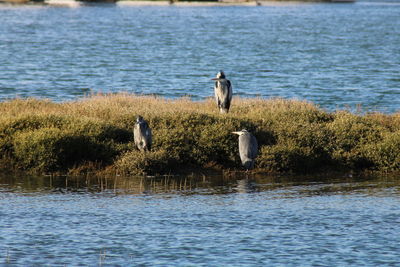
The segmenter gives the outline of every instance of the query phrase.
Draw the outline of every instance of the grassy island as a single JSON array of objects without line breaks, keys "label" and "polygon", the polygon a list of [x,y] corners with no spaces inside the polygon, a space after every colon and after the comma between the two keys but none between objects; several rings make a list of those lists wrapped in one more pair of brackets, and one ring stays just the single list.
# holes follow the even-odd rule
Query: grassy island
[{"label": "grassy island", "polygon": [[[228,170],[241,170],[240,160],[238,154],[238,137],[230,132],[245,128],[254,133],[259,143],[259,155],[257,159],[255,172],[273,172],[310,173],[332,171],[363,171],[368,170],[390,172],[400,171],[400,113],[390,115],[378,113],[359,115],[347,111],[327,112],[308,102],[294,100],[272,99],[271,100],[234,98],[230,114],[219,114],[213,99],[195,101],[185,98],[175,100],[155,97],[120,94],[91,96],[77,101],[57,103],[48,100],[28,99],[15,99],[0,103],[0,170],[19,170],[38,173],[75,173],[91,171],[129,175],[152,174],[170,174],[199,169]],[[153,148],[151,152],[143,153],[135,149],[133,141],[133,128],[137,114],[142,115],[149,123],[153,133]]]}]

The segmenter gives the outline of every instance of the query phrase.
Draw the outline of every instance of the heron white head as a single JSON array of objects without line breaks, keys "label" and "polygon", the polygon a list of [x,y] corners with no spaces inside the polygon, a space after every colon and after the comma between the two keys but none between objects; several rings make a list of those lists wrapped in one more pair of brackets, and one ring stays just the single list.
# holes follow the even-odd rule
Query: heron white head
[{"label": "heron white head", "polygon": [[136,120],[138,123],[143,121],[143,117],[139,115],[138,115]]},{"label": "heron white head", "polygon": [[221,69],[221,71],[217,73],[216,78],[212,78],[211,80],[216,80],[225,79],[226,77],[223,71]]},{"label": "heron white head", "polygon": [[245,129],[240,130],[242,131],[236,131],[231,133],[236,134],[240,136],[249,132]]}]

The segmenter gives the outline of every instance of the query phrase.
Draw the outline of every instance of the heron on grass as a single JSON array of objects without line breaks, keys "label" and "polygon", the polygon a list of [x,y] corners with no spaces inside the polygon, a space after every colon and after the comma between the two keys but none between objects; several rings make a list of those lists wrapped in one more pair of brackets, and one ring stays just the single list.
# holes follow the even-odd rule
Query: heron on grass
[{"label": "heron on grass", "polygon": [[239,153],[243,167],[247,170],[252,169],[254,168],[255,158],[257,157],[258,151],[258,144],[256,138],[249,132],[245,129],[244,129],[240,131],[232,132],[233,133],[239,135]]},{"label": "heron on grass", "polygon": [[212,78],[215,82],[214,90],[215,94],[215,98],[219,109],[221,113],[228,113],[230,107],[232,96],[232,87],[231,83],[226,77],[223,71],[221,71],[217,73],[216,78]]},{"label": "heron on grass", "polygon": [[134,142],[137,148],[141,151],[149,151],[151,150],[152,140],[152,135],[151,130],[148,124],[143,118],[140,114],[137,118],[134,128]]}]

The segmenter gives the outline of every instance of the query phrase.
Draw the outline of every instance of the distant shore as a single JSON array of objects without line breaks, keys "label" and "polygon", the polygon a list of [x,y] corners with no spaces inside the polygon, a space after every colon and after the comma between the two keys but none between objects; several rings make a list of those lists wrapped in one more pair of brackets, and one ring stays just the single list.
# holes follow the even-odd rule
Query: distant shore
[{"label": "distant shore", "polygon": [[[400,172],[400,113],[389,115],[378,113],[359,115],[345,111],[327,112],[308,102],[294,100],[272,99],[250,99],[234,98],[230,112],[226,114],[220,114],[213,99],[195,101],[185,98],[174,100],[156,97],[137,96],[128,94],[93,95],[82,100],[60,103],[35,99],[18,99],[0,102],[0,171],[17,170],[42,174],[51,173],[112,173],[117,175],[170,174],[211,170],[222,171],[243,171],[238,154],[238,137],[231,132],[245,128],[255,135],[259,144],[259,151],[254,172],[281,173],[324,173],[330,171],[353,172],[373,171],[384,172]],[[153,132],[153,147],[151,152],[143,153],[135,148],[133,140],[133,126],[139,113],[147,120]]]},{"label": "distant shore", "polygon": [[306,0],[302,1],[294,0],[264,0],[260,1],[256,0],[233,0],[211,1],[160,1],[156,0],[152,1],[130,0],[85,0],[81,1],[73,0],[0,0],[0,4],[41,4],[59,6],[78,6],[87,4],[98,3],[114,3],[120,6],[167,6],[171,5],[178,6],[266,6],[289,5],[305,3],[325,2],[326,3],[348,3],[355,2],[355,0]]}]

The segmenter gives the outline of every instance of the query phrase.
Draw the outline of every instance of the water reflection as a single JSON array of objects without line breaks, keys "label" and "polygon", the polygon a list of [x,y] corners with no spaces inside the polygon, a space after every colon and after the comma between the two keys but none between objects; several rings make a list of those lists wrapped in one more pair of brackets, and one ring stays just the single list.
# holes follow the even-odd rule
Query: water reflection
[{"label": "water reflection", "polygon": [[303,197],[336,194],[376,194],[388,191],[392,194],[400,194],[400,180],[398,176],[366,176],[360,177],[338,176],[271,176],[258,174],[254,175],[237,174],[233,175],[215,175],[207,176],[201,175],[179,176],[139,177],[127,177],[69,176],[30,176],[6,175],[2,174],[0,178],[0,192],[7,193],[46,193],[65,194],[69,193],[84,194],[109,194],[113,195],[132,194],[148,195],[157,194],[181,194],[185,195],[198,194],[202,195],[238,193],[251,193],[267,191],[272,191],[282,197]]},{"label": "water reflection", "polygon": [[232,175],[169,177],[42,177],[0,175],[0,266],[108,266],[231,266],[233,262],[238,266],[395,266],[398,261],[400,221],[399,177],[316,177],[249,175]]}]

